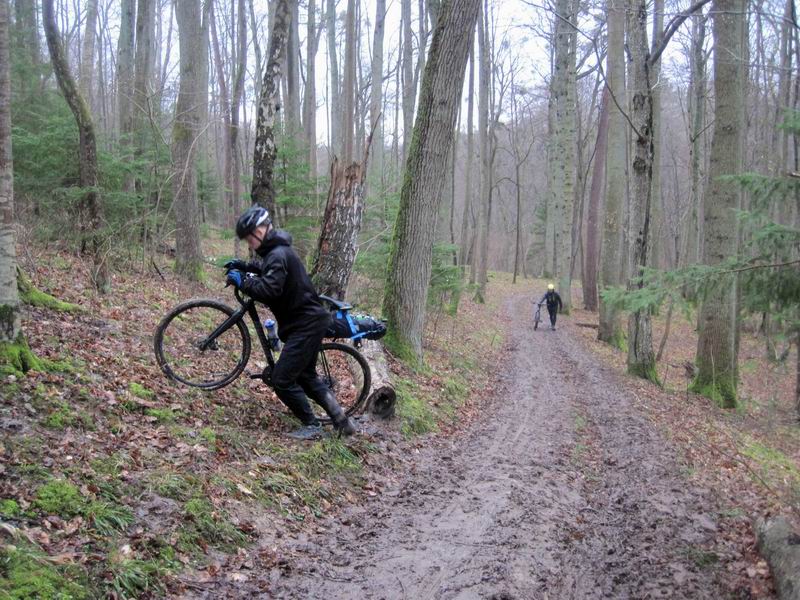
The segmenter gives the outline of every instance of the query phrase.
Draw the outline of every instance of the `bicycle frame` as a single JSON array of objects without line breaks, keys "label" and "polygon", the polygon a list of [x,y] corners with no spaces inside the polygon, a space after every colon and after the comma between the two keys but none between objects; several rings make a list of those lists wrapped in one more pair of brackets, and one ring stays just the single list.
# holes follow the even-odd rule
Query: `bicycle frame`
[{"label": "bicycle frame", "polygon": [[[275,366],[275,361],[270,343],[261,325],[260,318],[255,304],[255,300],[251,298],[245,300],[241,295],[238,289],[234,289],[234,294],[241,307],[236,311],[210,334],[200,345],[200,350],[204,351],[210,347],[218,337],[224,333],[245,317],[245,315],[249,315],[252,321],[270,370]],[[256,378],[263,377],[261,375],[251,377]]]}]

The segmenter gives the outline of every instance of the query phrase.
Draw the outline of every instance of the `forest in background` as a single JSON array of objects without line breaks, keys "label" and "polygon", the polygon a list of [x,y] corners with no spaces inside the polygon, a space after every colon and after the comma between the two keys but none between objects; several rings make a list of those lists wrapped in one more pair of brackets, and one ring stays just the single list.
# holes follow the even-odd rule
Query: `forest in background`
[{"label": "forest in background", "polygon": [[[454,311],[463,290],[481,299],[489,269],[556,280],[569,312],[572,286],[581,283],[587,308],[600,310],[599,339],[627,349],[629,370],[654,380],[655,354],[648,317],[655,310],[699,309],[696,389],[731,406],[735,404],[738,332],[743,326],[761,332],[770,359],[786,361],[797,338],[798,164],[798,27],[794,2],[709,3],[612,2],[602,5],[565,0],[551,4],[401,2],[399,12],[381,0],[368,7],[359,2],[160,2],[153,0],[72,3],[13,0],[8,19],[11,136],[13,144],[14,217],[19,246],[54,242],[93,256],[92,275],[98,290],[110,290],[110,273],[128,267],[152,270],[165,252],[175,258],[177,271],[194,280],[205,276],[198,241],[210,227],[230,231],[236,215],[253,201],[267,205],[279,226],[289,230],[322,289],[379,307],[392,324],[390,342],[398,352],[419,358],[426,305]],[[3,303],[15,304],[8,259],[4,260]],[[435,83],[439,46],[452,50],[439,68],[450,89]],[[11,200],[4,200],[5,223],[11,223]],[[447,111],[429,112],[434,97]],[[6,248],[12,238],[8,224],[3,237]],[[421,145],[414,145],[415,118]],[[341,208],[344,222],[330,219]],[[626,327],[620,309],[632,314]]]},{"label": "forest in background", "polygon": [[[247,562],[238,550],[279,530],[299,532],[355,495],[373,494],[428,432],[450,433],[480,414],[506,348],[500,305],[520,289],[537,301],[547,281],[556,284],[575,330],[603,363],[628,370],[652,419],[686,446],[687,465],[723,493],[739,490],[733,510],[798,513],[800,380],[800,33],[795,2],[763,0],[553,2],[470,0],[417,1],[305,0],[0,0],[0,429],[0,514],[3,518],[0,591],[59,587],[80,598],[101,590],[122,597],[144,597],[182,588],[187,570],[200,579],[220,575],[208,554],[226,553],[226,573],[280,568],[282,557],[263,547]],[[222,263],[247,251],[232,234],[236,216],[255,201],[269,208],[278,227],[289,231],[318,288],[388,320],[386,344],[398,394],[397,433],[295,447],[280,441],[287,422],[279,404],[253,382],[229,387],[215,396],[173,387],[153,363],[150,330],[169,308],[193,295],[222,295]],[[768,591],[766,568],[741,560],[734,570]],[[752,530],[732,515],[731,547],[751,542]]]}]

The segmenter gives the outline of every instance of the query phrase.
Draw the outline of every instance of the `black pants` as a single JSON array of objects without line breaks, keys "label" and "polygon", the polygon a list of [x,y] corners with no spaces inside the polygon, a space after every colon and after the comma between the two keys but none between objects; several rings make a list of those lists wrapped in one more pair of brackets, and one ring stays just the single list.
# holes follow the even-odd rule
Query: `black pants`
[{"label": "black pants", "polygon": [[556,321],[558,312],[557,306],[552,307],[548,305],[547,308],[552,328],[556,325]]},{"label": "black pants", "polygon": [[304,425],[318,424],[319,423],[310,405],[308,397],[321,405],[330,389],[318,376],[316,372],[317,355],[328,323],[324,321],[319,328],[293,334],[285,343],[271,376],[273,387],[279,398]]}]

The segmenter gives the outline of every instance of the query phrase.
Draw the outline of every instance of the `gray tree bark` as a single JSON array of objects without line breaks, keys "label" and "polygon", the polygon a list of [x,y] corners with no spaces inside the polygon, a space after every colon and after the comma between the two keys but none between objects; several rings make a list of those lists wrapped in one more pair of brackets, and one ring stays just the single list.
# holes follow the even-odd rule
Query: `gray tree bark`
[{"label": "gray tree bark", "polygon": [[[575,61],[574,46],[576,15],[574,2],[570,0],[556,0],[555,49],[552,90],[555,107],[555,156],[551,198],[554,230],[554,270],[552,275],[558,282],[559,293],[562,299],[564,312],[568,313],[571,308],[571,279],[572,233],[576,152],[575,139]],[[552,216],[548,205],[548,219]]]},{"label": "gray tree bark", "polygon": [[291,18],[289,24],[289,32],[287,38],[286,63],[286,72],[287,96],[285,100],[285,121],[287,134],[294,137],[300,130],[300,71],[299,67],[300,55],[299,24],[299,9],[297,0],[290,0]]},{"label": "gray tree bark", "polygon": [[[131,120],[133,99],[135,20],[135,0],[122,0],[121,6],[120,27],[117,55],[117,105],[118,127],[123,140],[123,146],[130,146],[130,141],[128,137],[133,129]],[[132,187],[132,181],[130,181],[128,187]]]},{"label": "gray tree bark", "polygon": [[97,0],[87,0],[84,35],[82,46],[80,70],[79,78],[81,91],[91,109],[93,105],[93,92],[95,48],[97,21],[98,12],[97,9]]},{"label": "gray tree bark", "polygon": [[402,55],[402,82],[403,134],[403,159],[407,157],[410,145],[414,120],[414,108],[416,92],[413,63],[413,56],[411,0],[401,0]]},{"label": "gray tree bark", "polygon": [[277,152],[274,136],[274,129],[276,125],[278,88],[280,83],[282,56],[286,46],[290,13],[288,0],[276,0],[266,68],[262,83],[261,97],[259,99],[253,162],[253,175],[251,197],[253,203],[265,206],[275,219],[277,215],[275,208],[275,190],[273,178],[274,164]]},{"label": "gray tree bark", "polygon": [[[622,111],[626,101],[624,41],[624,28],[627,0],[607,0],[608,47],[606,85],[611,99],[608,126],[608,152],[606,168],[605,202],[599,287],[601,292],[606,288],[621,285],[623,269],[622,232],[624,222],[623,211],[626,195],[625,168],[626,160],[626,124]],[[618,310],[601,297],[598,339],[618,347],[623,346],[623,334]]]},{"label": "gray tree bark", "polygon": [[196,100],[198,91],[198,58],[200,54],[201,8],[199,0],[177,0],[177,21],[179,29],[180,69],[180,79],[172,137],[172,158],[176,171],[173,181],[173,194],[175,206],[176,226],[176,272],[191,280],[199,280],[202,275],[202,255],[199,230],[199,213],[197,199],[196,158],[198,131],[198,108]]},{"label": "gray tree bark", "polygon": [[16,245],[14,221],[13,180],[11,134],[11,115],[10,111],[11,95],[9,66],[10,62],[9,41],[10,15],[8,0],[0,0],[0,344],[16,342],[21,332],[21,327],[16,272]]},{"label": "gray tree bark", "polygon": [[102,201],[99,195],[96,138],[93,121],[87,103],[81,94],[69,69],[66,57],[55,22],[53,0],[43,0],[43,25],[57,83],[77,123],[79,136],[79,183],[84,192],[79,208],[79,223],[86,234],[93,257],[92,279],[95,287],[99,293],[106,293],[111,290],[105,253],[103,249],[102,229],[104,221]]},{"label": "gray tree bark", "polygon": [[701,194],[703,178],[702,139],[705,123],[706,61],[704,49],[706,16],[702,14],[692,15],[692,32],[690,56],[689,110],[690,124],[690,175],[691,181],[690,204],[686,237],[686,249],[683,253],[687,264],[697,264],[702,256],[702,213]]},{"label": "gray tree bark", "polygon": [[[745,0],[716,0],[712,5],[714,46],[714,63],[715,121],[710,153],[709,183],[704,202],[704,230],[703,263],[715,266],[738,252],[738,225],[735,212],[741,205],[741,191],[739,182],[724,180],[724,176],[740,172],[744,128],[742,122],[743,91],[742,80],[746,72],[743,56],[743,35]],[[694,390],[715,399],[724,407],[735,407],[737,395],[737,280],[735,275],[728,275],[707,289],[699,317],[699,335],[696,359],[698,371],[692,386]]]},{"label": "gray tree bark", "polygon": [[[465,163],[464,211],[462,216],[460,265],[466,266],[475,228],[472,218],[474,211],[473,201],[472,173],[474,150],[473,117],[474,109],[474,73],[475,69],[474,50],[474,45],[471,41],[469,55],[468,100],[467,125],[467,143]],[[474,283],[476,267],[473,259],[470,270],[470,283]]]},{"label": "gray tree bark", "polygon": [[390,257],[389,275],[384,296],[384,313],[390,324],[389,344],[404,358],[420,360],[422,356],[422,337],[426,312],[426,302],[431,270],[435,223],[444,182],[443,174],[452,142],[460,97],[462,91],[470,36],[463,33],[473,30],[480,8],[480,0],[445,0],[433,36],[422,84],[414,134],[409,151]]},{"label": "gray tree bark", "polygon": [[386,0],[376,0],[375,26],[373,36],[371,74],[370,107],[370,126],[374,127],[373,148],[373,159],[370,165],[370,172],[372,180],[377,181],[383,170],[384,137],[383,128],[383,119],[381,119],[383,71],[383,50],[386,9]]},{"label": "gray tree bark", "polygon": [[303,102],[303,126],[308,150],[309,174],[313,182],[317,177],[317,148],[316,111],[317,107],[316,88],[316,72],[315,65],[318,43],[318,38],[316,22],[316,0],[309,0],[307,12],[307,49],[306,78]]},{"label": "gray tree bark", "polygon": [[[652,242],[652,200],[653,148],[653,101],[650,74],[650,54],[647,37],[647,6],[645,0],[635,0],[630,16],[628,37],[631,56],[631,123],[634,146],[632,166],[633,184],[630,213],[631,249],[633,270],[628,285],[629,289],[641,288],[643,284],[634,280],[650,262]],[[657,382],[657,377],[652,339],[652,329],[649,309],[632,311],[628,320],[628,345],[627,368],[631,374]]]},{"label": "gray tree bark", "polygon": [[606,160],[608,148],[608,128],[609,114],[611,109],[608,89],[604,87],[598,121],[598,128],[592,176],[590,185],[585,257],[583,272],[583,289],[584,307],[589,311],[598,311],[598,297],[597,293],[599,265],[600,241],[599,221],[603,202],[603,189],[605,181]]},{"label": "gray tree bark", "polygon": [[478,133],[480,186],[479,197],[477,201],[477,229],[476,252],[474,259],[476,266],[475,282],[476,286],[475,300],[480,303],[485,301],[485,290],[488,274],[488,251],[490,216],[491,173],[489,139],[489,94],[491,83],[488,30],[488,3],[484,0],[483,8],[478,18],[478,56],[479,66]]},{"label": "gray tree bark", "polygon": [[328,57],[330,68],[330,112],[331,116],[330,125],[331,153],[335,156],[340,156],[342,149],[341,127],[342,119],[341,94],[341,84],[339,75],[336,36],[336,0],[327,0],[326,24],[328,48]]},{"label": "gray tree bark", "polygon": [[345,49],[344,78],[342,92],[343,99],[342,106],[342,157],[345,165],[349,165],[354,159],[354,141],[355,131],[354,127],[356,107],[355,101],[357,80],[356,75],[356,48],[357,42],[355,22],[356,18],[356,0],[348,0],[345,27]]}]

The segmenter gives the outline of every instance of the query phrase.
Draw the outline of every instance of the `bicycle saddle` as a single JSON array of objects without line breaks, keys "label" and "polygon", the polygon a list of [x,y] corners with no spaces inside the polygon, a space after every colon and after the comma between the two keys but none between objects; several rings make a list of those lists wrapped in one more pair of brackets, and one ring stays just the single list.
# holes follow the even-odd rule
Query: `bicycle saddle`
[{"label": "bicycle saddle", "polygon": [[318,296],[322,300],[327,302],[333,306],[338,310],[350,310],[354,307],[351,304],[337,300],[328,296],[322,295]]}]

